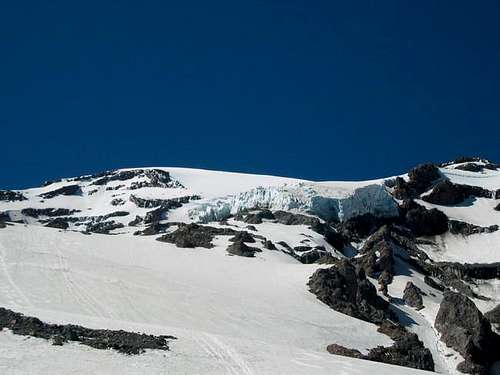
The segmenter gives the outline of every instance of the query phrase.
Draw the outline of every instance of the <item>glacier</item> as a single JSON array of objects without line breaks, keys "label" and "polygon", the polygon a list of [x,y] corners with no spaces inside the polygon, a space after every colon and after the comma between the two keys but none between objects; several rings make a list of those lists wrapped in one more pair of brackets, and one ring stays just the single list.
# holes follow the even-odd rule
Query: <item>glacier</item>
[{"label": "glacier", "polygon": [[310,214],[327,221],[344,221],[363,214],[371,214],[384,217],[394,217],[398,215],[398,205],[382,184],[371,184],[357,187],[348,186],[308,183],[301,182],[296,184],[286,184],[279,186],[257,187],[241,193],[197,203],[189,211],[189,219],[203,223],[227,219],[232,215],[244,210],[257,209],[283,210],[299,212]]}]

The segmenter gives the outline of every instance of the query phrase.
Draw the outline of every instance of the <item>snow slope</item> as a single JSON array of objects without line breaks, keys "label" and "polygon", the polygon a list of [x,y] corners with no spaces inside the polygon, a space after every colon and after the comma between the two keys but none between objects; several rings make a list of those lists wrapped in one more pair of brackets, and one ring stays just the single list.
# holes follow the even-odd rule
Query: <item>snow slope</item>
[{"label": "snow slope", "polygon": [[[241,210],[263,207],[340,220],[367,213],[385,217],[397,215],[398,206],[382,180],[354,182],[316,182],[288,178],[181,168],[156,168],[170,173],[173,183],[167,187],[144,186],[136,190],[134,183],[149,182],[143,175],[95,186],[95,179],[66,179],[41,187],[19,191],[28,199],[20,201],[0,201],[0,211],[21,222],[0,229],[0,306],[37,317],[47,322],[80,324],[93,328],[121,329],[177,336],[169,352],[149,351],[141,356],[125,356],[112,351],[101,351],[75,344],[56,347],[44,340],[13,335],[9,332],[0,332],[0,370],[2,374],[48,373],[129,374],[367,374],[417,374],[417,370],[331,355],[326,352],[326,346],[335,343],[364,352],[379,345],[391,345],[392,340],[377,332],[377,326],[334,311],[308,291],[307,280],[320,265],[301,263],[283,252],[264,249],[260,242],[254,245],[262,250],[254,259],[227,255],[226,249],[229,243],[227,235],[215,237],[215,248],[178,248],[172,244],[155,241],[155,236],[134,236],[133,232],[146,227],[128,225],[137,216],[143,217],[152,209],[138,207],[132,196],[145,199],[168,199],[192,196],[200,197],[169,211],[161,223],[221,220]],[[410,280],[428,293],[421,312],[396,303],[400,315],[433,353],[437,372],[453,374],[459,356],[440,344],[433,324],[441,298],[439,293],[433,295],[417,271],[402,269],[388,289],[391,296],[401,300],[405,283]],[[420,245],[432,259],[467,263],[500,261],[500,232],[466,236],[446,234],[429,238],[434,244]],[[83,219],[123,211],[126,215],[111,218],[124,226],[109,233],[117,235],[82,234],[86,226],[72,223],[67,231],[43,227],[45,216],[37,218],[22,215],[20,211],[26,209],[62,208],[80,211],[69,216]],[[265,221],[255,225],[257,234],[277,242],[284,241],[291,246],[322,246],[336,257],[343,257],[323,237],[304,225],[286,225]],[[479,197],[468,205],[449,207],[432,205],[419,200],[420,204],[443,211],[451,218],[482,226],[500,224],[500,212],[493,210],[498,201]],[[500,189],[500,171],[477,173],[456,170],[451,166],[440,171],[453,182],[493,189]],[[477,287],[492,301],[477,305],[485,312],[499,300],[498,284],[494,281]],[[82,194],[57,196],[46,199],[39,195],[77,183]],[[247,223],[229,219],[229,228],[245,230]],[[117,172],[136,171],[126,168]]]},{"label": "snow slope", "polygon": [[[110,352],[103,352],[76,345],[64,346],[62,350],[68,357],[59,357],[60,350],[41,339],[28,339],[29,351],[21,344],[25,339],[4,333],[0,334],[0,361],[6,373],[50,370],[54,373],[65,373],[65,368],[92,373],[123,372],[123,363],[130,363],[129,373],[146,373],[163,369],[164,373],[237,374],[320,374],[333,372],[362,373],[371,367],[390,372],[392,367],[332,356],[323,349],[333,340],[350,347],[368,347],[391,344],[387,337],[376,332],[375,326],[333,311],[307,291],[306,283],[315,266],[302,265],[280,252],[268,251],[254,259],[226,256],[222,244],[213,249],[182,249],[144,237],[95,235],[87,236],[74,232],[60,232],[56,229],[14,224],[0,232],[0,305],[52,322],[81,324],[91,327],[135,330],[177,336],[170,353],[149,353],[144,356],[126,357]],[[394,373],[411,373],[416,371],[397,368]]]}]

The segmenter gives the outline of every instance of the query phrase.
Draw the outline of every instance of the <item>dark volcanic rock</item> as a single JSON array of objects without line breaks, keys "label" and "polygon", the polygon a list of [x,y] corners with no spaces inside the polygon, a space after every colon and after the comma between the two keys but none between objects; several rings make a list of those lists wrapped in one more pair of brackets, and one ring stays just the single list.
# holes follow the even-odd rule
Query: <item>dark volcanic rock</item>
[{"label": "dark volcanic rock", "polygon": [[493,362],[500,359],[500,352],[498,348],[500,344],[500,337],[493,332],[490,324],[470,299],[458,293],[447,291],[445,294],[435,321],[435,327],[441,335],[441,340],[448,346],[459,352],[464,358],[466,363],[461,365],[462,369],[469,368],[475,368],[481,370],[487,370]]},{"label": "dark volcanic rock", "polygon": [[336,225],[337,230],[346,238],[347,238],[351,241],[359,241],[369,236],[374,233],[383,226],[394,222],[394,218],[390,218],[378,217],[368,213],[363,215],[357,216],[340,223]]},{"label": "dark volcanic rock", "polygon": [[82,193],[81,189],[79,185],[68,185],[57,189],[50,191],[49,192],[40,194],[39,196],[43,198],[48,199],[61,195],[68,196],[81,195]]},{"label": "dark volcanic rock", "polygon": [[473,197],[492,198],[494,194],[490,191],[476,186],[463,185],[459,184],[454,184],[448,180],[445,180],[436,185],[430,193],[422,198],[425,201],[433,204],[449,206],[450,205],[455,205],[461,203],[471,196]]},{"label": "dark volcanic rock", "polygon": [[255,243],[255,240],[253,236],[247,232],[245,231],[240,231],[242,232],[237,232],[234,237],[230,238],[229,241],[234,242],[240,242],[238,241],[250,243]]},{"label": "dark volcanic rock", "polygon": [[378,296],[374,285],[366,279],[364,272],[357,273],[353,265],[348,260],[340,260],[333,267],[325,269],[318,269],[310,278],[308,284],[311,292],[316,295],[318,299],[326,304],[335,310],[350,316],[374,323],[379,323],[392,316],[388,308],[388,303]]},{"label": "dark volcanic rock", "polygon": [[422,295],[424,294],[421,289],[416,286],[410,281],[406,284],[404,291],[403,298],[403,299],[405,303],[409,306],[416,308],[418,310],[422,309],[424,307],[423,302]]},{"label": "dark volcanic rock", "polygon": [[422,206],[415,203],[416,207],[409,209],[404,216],[404,220],[405,226],[411,230],[415,236],[431,236],[443,234],[448,230],[448,217],[442,212],[436,209],[431,209],[429,210]]},{"label": "dark volcanic rock", "polygon": [[168,340],[176,339],[175,337],[162,335],[158,336],[122,331],[117,331],[102,329],[91,329],[76,325],[62,325],[45,323],[34,317],[25,316],[19,313],[0,307],[0,331],[6,328],[10,330],[15,334],[53,340],[53,345],[61,345],[69,341],[74,341],[96,349],[113,349],[121,353],[132,355],[133,354],[142,354],[146,349],[169,350],[168,344]]},{"label": "dark volcanic rock", "polygon": [[192,224],[186,224],[180,225],[178,229],[171,233],[168,233],[156,239],[161,242],[165,242],[174,243],[177,247],[186,248],[193,248],[197,247],[212,248],[213,246],[212,241],[215,235],[235,235],[236,231],[229,228],[218,228],[190,223]]},{"label": "dark volcanic rock", "polygon": [[470,162],[471,163],[462,164],[455,167],[455,169],[473,172],[479,172],[483,170],[485,168],[481,165],[476,163]]},{"label": "dark volcanic rock", "polygon": [[434,181],[438,180],[441,176],[438,168],[433,164],[423,164],[412,169],[409,173],[409,182],[400,177],[396,177],[395,186],[393,193],[396,198],[401,199],[409,199],[418,197],[421,194],[429,189]]},{"label": "dark volcanic rock", "polygon": [[378,330],[390,336],[395,342],[392,346],[388,347],[379,346],[375,348],[370,349],[366,356],[357,350],[347,348],[336,344],[328,345],[327,351],[333,354],[385,363],[429,371],[434,371],[434,363],[431,352],[425,347],[416,334],[407,332],[402,326],[385,321],[381,325]]},{"label": "dark volcanic rock", "polygon": [[197,195],[186,196],[168,199],[148,199],[136,197],[135,195],[130,195],[130,201],[134,203],[137,207],[144,208],[153,208],[162,206],[163,207],[171,209],[172,208],[177,208],[188,202],[192,200],[198,200],[201,198]]},{"label": "dark volcanic rock", "polygon": [[300,214],[296,214],[286,211],[276,211],[273,213],[277,222],[281,224],[288,225],[307,225],[311,226],[319,222],[319,219],[314,217],[309,216]]},{"label": "dark volcanic rock", "polygon": [[136,226],[142,223],[143,222],[143,218],[137,215],[136,215],[134,219],[134,220],[131,221],[127,224],[130,226]]},{"label": "dark volcanic rock", "polygon": [[445,288],[441,283],[436,281],[431,277],[426,275],[424,278],[424,282],[431,287],[435,289],[440,291],[444,291],[445,289]]},{"label": "dark volcanic rock", "polygon": [[265,240],[264,243],[264,248],[268,249],[269,250],[277,250],[275,245],[274,244],[271,240]]},{"label": "dark volcanic rock", "polygon": [[86,231],[90,233],[109,234],[109,232],[116,229],[122,228],[125,226],[121,223],[119,223],[112,220],[113,221],[108,221],[94,222],[87,224],[86,229]]},{"label": "dark volcanic rock", "polygon": [[234,255],[246,257],[254,257],[256,252],[261,252],[261,250],[257,248],[248,246],[240,239],[238,240],[237,240],[227,248],[227,252],[232,255]]},{"label": "dark volcanic rock", "polygon": [[123,199],[119,198],[116,198],[110,201],[111,205],[116,206],[122,205],[126,203],[125,202]]},{"label": "dark volcanic rock", "polygon": [[85,179],[94,178],[99,178],[93,182],[92,185],[105,185],[113,181],[126,181],[136,177],[146,178],[146,181],[133,182],[130,186],[130,189],[138,189],[144,187],[161,187],[165,188],[176,187],[183,187],[180,183],[171,179],[169,172],[158,169],[133,169],[135,170],[121,171],[111,171],[103,172],[97,175],[84,177]]},{"label": "dark volcanic rock", "polygon": [[460,221],[454,220],[449,220],[448,225],[449,225],[449,229],[452,234],[461,234],[466,236],[474,234],[483,233],[491,233],[496,231],[499,229],[498,225],[492,225],[488,227],[483,227],[468,223]]},{"label": "dark volcanic rock", "polygon": [[21,212],[23,215],[32,217],[37,218],[40,216],[56,217],[57,216],[66,216],[71,215],[78,212],[82,212],[79,210],[71,210],[64,208],[48,208],[40,209],[30,208],[26,208],[21,210]]},{"label": "dark volcanic rock", "polygon": [[493,309],[484,314],[484,317],[493,325],[498,329],[500,328],[500,304]]},{"label": "dark volcanic rock", "polygon": [[336,344],[332,344],[327,346],[327,351],[331,354],[344,356],[354,358],[361,359],[365,359],[365,357],[359,350],[347,348],[343,346]]},{"label": "dark volcanic rock", "polygon": [[57,228],[62,229],[68,229],[69,225],[69,223],[63,218],[56,218],[48,221],[45,225],[47,227]]},{"label": "dark volcanic rock", "polygon": [[22,194],[22,193],[14,191],[6,190],[0,190],[0,201],[23,201],[28,199]]},{"label": "dark volcanic rock", "polygon": [[238,220],[243,221],[249,224],[261,224],[263,221],[263,219],[272,220],[276,219],[275,218],[273,214],[270,210],[266,209],[255,212],[249,212],[251,213],[241,212],[235,216],[235,219]]},{"label": "dark volcanic rock", "polygon": [[316,248],[309,251],[298,254],[300,255],[295,254],[294,257],[302,263],[305,264],[312,264],[317,262],[324,257],[329,254],[326,250],[320,248]]},{"label": "dark volcanic rock", "polygon": [[317,233],[321,234],[329,244],[339,251],[342,252],[348,241],[342,234],[338,232],[328,224],[319,222],[319,220],[312,224],[310,228]]}]

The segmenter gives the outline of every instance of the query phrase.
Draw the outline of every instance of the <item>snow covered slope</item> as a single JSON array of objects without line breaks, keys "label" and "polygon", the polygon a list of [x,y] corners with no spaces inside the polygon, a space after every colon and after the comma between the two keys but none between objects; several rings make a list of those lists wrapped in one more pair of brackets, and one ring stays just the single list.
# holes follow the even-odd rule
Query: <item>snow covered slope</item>
[{"label": "snow covered slope", "polygon": [[[364,374],[418,374],[420,370],[329,354],[325,349],[332,343],[359,350],[364,355],[377,346],[389,347],[395,342],[372,322],[358,319],[331,308],[309,291],[308,280],[317,269],[330,267],[340,258],[363,263],[363,246],[374,238],[374,232],[387,223],[401,224],[401,200],[389,179],[360,182],[317,182],[278,177],[178,168],[143,168],[118,170],[52,182],[42,187],[16,191],[0,191],[0,306],[50,323],[82,325],[91,328],[119,329],[178,337],[170,345],[170,351],[149,350],[138,356],[127,356],[111,350],[103,351],[70,342],[58,347],[43,339],[16,335],[5,329],[0,334],[0,370],[2,374],[46,373],[131,374]],[[404,256],[394,257],[392,281],[388,288],[391,304],[402,325],[411,332],[415,332],[432,355],[436,372],[454,374],[461,355],[441,343],[434,322],[443,294],[423,281],[427,276]],[[470,234],[449,232],[419,237],[416,246],[434,262],[483,263],[500,262],[500,230]],[[463,204],[444,206],[425,201],[433,186],[415,198],[415,202],[428,209],[437,208],[451,219],[482,227],[500,224],[500,212],[494,209],[500,200],[490,197],[476,197]],[[500,171],[495,169],[473,172],[456,169],[462,162],[442,166],[439,170],[443,179],[459,184],[478,186],[493,191],[500,188]],[[474,301],[483,312],[491,310],[500,300],[498,278],[466,283],[478,294],[489,298]],[[404,287],[409,280],[425,292],[423,309],[416,310],[404,304]],[[242,252],[230,257],[234,242]],[[244,241],[234,240],[238,235],[251,237]],[[377,284],[376,277],[368,273],[370,282]],[[380,289],[380,298],[388,300]],[[375,256],[380,264],[379,251]]]}]

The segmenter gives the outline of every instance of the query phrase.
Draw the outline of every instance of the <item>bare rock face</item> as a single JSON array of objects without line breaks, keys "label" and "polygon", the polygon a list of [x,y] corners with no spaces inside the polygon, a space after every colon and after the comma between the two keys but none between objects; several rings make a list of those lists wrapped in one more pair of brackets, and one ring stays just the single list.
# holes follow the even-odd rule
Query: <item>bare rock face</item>
[{"label": "bare rock face", "polygon": [[337,311],[356,318],[370,322],[379,323],[392,316],[388,308],[388,303],[378,296],[374,285],[367,279],[363,270],[357,273],[354,266],[348,260],[339,260],[333,267],[324,269],[318,269],[310,278],[308,284],[311,292],[316,295],[318,299]]},{"label": "bare rock face", "polygon": [[[500,211],[500,202],[499,204],[495,206],[494,210],[499,211]],[[499,195],[500,197],[500,194]]]},{"label": "bare rock face", "polygon": [[246,245],[243,241],[244,240],[238,239],[240,240],[237,240],[231,245],[227,248],[227,252],[232,255],[235,255],[245,257],[254,257],[256,252],[261,252],[261,250],[257,248]]},{"label": "bare rock face", "polygon": [[455,184],[447,180],[445,180],[436,185],[432,191],[432,192],[422,198],[423,200],[433,204],[449,206],[461,203],[471,196],[475,197],[492,198],[494,194],[490,191],[480,187],[474,186]]},{"label": "bare rock face", "polygon": [[486,373],[492,363],[500,358],[500,352],[498,349],[500,342],[500,338],[492,330],[490,324],[470,299],[461,294],[449,291],[445,293],[436,318],[435,327],[441,335],[441,340],[448,346],[456,350],[464,357],[465,361],[459,365],[458,369],[463,371],[466,370],[473,374],[481,374]]},{"label": "bare rock face", "polygon": [[494,326],[495,326],[498,331],[500,328],[500,304],[493,309],[484,314],[485,318]]},{"label": "bare rock face", "polygon": [[178,229],[172,233],[168,233],[156,239],[161,242],[165,242],[174,243],[177,247],[186,248],[193,248],[197,247],[212,248],[213,246],[212,241],[215,235],[234,235],[237,233],[233,229],[227,228],[218,228],[190,223],[192,224],[186,224],[180,225]]},{"label": "bare rock face", "polygon": [[49,192],[40,194],[39,196],[43,198],[48,199],[61,195],[65,196],[69,196],[82,195],[82,193],[81,189],[79,185],[69,185],[50,191]]},{"label": "bare rock face", "polygon": [[422,295],[424,294],[421,289],[416,286],[410,281],[406,284],[404,291],[403,298],[403,299],[407,305],[415,308],[418,310],[422,309],[424,307],[423,302]]},{"label": "bare rock face", "polygon": [[249,243],[254,243],[256,242],[253,236],[246,231],[240,231],[242,232],[237,232],[234,237],[233,237],[228,241],[235,242],[240,242],[238,241]]},{"label": "bare rock face", "polygon": [[409,182],[400,177],[396,178],[394,191],[393,192],[394,196],[399,199],[409,199],[418,197],[421,194],[429,189],[434,181],[440,179],[441,175],[436,165],[432,164],[423,164],[412,169],[409,173]]},{"label": "bare rock face", "polygon": [[430,236],[444,234],[448,229],[448,217],[442,212],[434,208],[434,209],[429,210],[422,206],[415,203],[406,213],[404,218],[405,224],[412,232],[416,237],[423,236]]},{"label": "bare rock face", "polygon": [[483,233],[491,233],[496,231],[499,229],[499,225],[491,225],[487,227],[483,227],[468,223],[460,221],[454,220],[449,220],[449,229],[452,234],[461,234],[467,236],[474,234]]}]

